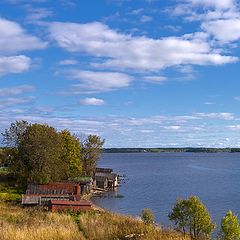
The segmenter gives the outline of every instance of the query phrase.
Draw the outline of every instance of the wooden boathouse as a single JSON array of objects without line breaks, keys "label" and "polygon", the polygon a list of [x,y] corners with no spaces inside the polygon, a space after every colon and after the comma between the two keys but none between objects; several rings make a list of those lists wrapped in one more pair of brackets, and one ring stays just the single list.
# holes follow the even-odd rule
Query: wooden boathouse
[{"label": "wooden boathouse", "polygon": [[86,200],[73,201],[55,200],[50,200],[49,203],[49,210],[52,212],[58,212],[70,210],[76,212],[82,211],[86,211],[91,210],[92,206],[91,203]]}]

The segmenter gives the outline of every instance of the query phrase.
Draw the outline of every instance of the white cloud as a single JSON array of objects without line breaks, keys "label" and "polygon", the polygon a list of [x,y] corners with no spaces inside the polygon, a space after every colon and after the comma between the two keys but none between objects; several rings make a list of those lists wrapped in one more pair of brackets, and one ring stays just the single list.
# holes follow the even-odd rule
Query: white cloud
[{"label": "white cloud", "polygon": [[76,70],[72,70],[68,72],[67,73],[67,74],[69,78],[79,80],[80,83],[76,84],[74,84],[72,89],[67,93],[71,94],[75,94],[86,93],[86,94],[100,92],[104,92],[114,90],[121,88],[124,88],[129,86],[132,79],[129,75],[123,73],[113,72],[106,72],[88,71]]},{"label": "white cloud", "polygon": [[228,128],[230,128],[232,130],[240,130],[240,125],[229,125]]},{"label": "white cloud", "polygon": [[28,96],[30,97],[20,98],[12,97],[1,99],[0,106],[0,108],[5,108],[9,107],[17,105],[15,106],[18,106],[20,104],[27,104],[32,103],[35,98],[34,96]]},{"label": "white cloud", "polygon": [[101,99],[93,98],[86,98],[81,100],[80,99],[80,103],[83,105],[92,105],[97,106],[104,105],[105,103],[105,101]]},{"label": "white cloud", "polygon": [[30,6],[28,6],[27,9],[29,13],[27,17],[27,21],[33,22],[41,20],[45,18],[51,17],[53,14],[54,13],[50,10],[46,8],[34,8]]},{"label": "white cloud", "polygon": [[166,77],[162,76],[145,76],[144,79],[145,81],[155,83],[162,83],[166,81],[168,79]]},{"label": "white cloud", "polygon": [[176,126],[168,126],[164,127],[165,129],[172,130],[176,131],[181,129],[181,126],[174,125]]},{"label": "white cloud", "polygon": [[202,24],[202,28],[207,32],[210,34],[212,34],[215,38],[221,42],[226,43],[230,42],[237,41],[240,39],[240,18],[238,18],[233,19],[228,19],[211,21],[205,22]]},{"label": "white cloud", "polygon": [[26,71],[29,70],[31,63],[31,59],[23,55],[18,55],[20,56],[9,56],[1,57],[0,55],[0,76],[3,75],[10,73],[21,73]]},{"label": "white cloud", "polygon": [[235,5],[235,1],[233,0],[185,0],[185,2],[189,3],[195,6],[211,7],[219,9],[230,9],[234,7]]},{"label": "white cloud", "polygon": [[46,44],[36,37],[27,34],[24,30],[18,23],[4,19],[0,17],[0,75],[4,75],[10,73],[21,73],[29,70],[31,63],[31,59],[23,55],[11,56],[13,54],[24,51],[31,50],[46,48]]},{"label": "white cloud", "polygon": [[235,99],[233,100],[240,101],[240,96],[238,96],[233,98]]},{"label": "white cloud", "polygon": [[[39,112],[34,111],[34,105],[27,110],[25,107],[23,112],[17,108],[7,109],[0,110],[0,123],[1,121],[0,131],[8,127],[11,122],[24,119],[33,123],[46,123],[59,129],[68,129],[74,133],[78,133],[87,134],[91,133],[100,135],[104,138],[107,139],[106,146],[119,147],[134,147],[138,146],[143,147],[152,147],[156,146],[161,147],[166,147],[174,145],[179,147],[192,146],[218,147],[222,143],[226,142],[228,146],[240,146],[239,137],[239,131],[234,131],[235,129],[240,130],[239,120],[235,119],[229,119],[229,121],[214,121],[213,125],[211,119],[215,116],[217,120],[220,120],[216,113],[205,113],[205,117],[196,117],[194,114],[190,115],[175,115],[171,116],[167,115],[151,116],[144,118],[134,118],[115,116],[107,116],[101,117],[95,116],[94,119],[81,116],[81,115],[73,117],[69,116],[56,117],[54,111],[53,113]],[[185,122],[178,123],[179,119],[185,119]]]},{"label": "white cloud", "polygon": [[21,51],[30,50],[41,49],[47,46],[46,45],[46,44],[36,37],[30,35],[25,32],[24,30],[18,23],[1,18],[0,19],[0,55],[16,53]]},{"label": "white cloud", "polygon": [[152,21],[152,17],[151,16],[143,15],[140,19],[141,22],[144,23]]},{"label": "white cloud", "polygon": [[226,120],[234,120],[235,118],[233,113],[221,112],[223,113],[195,113],[194,115],[201,118],[215,119]]},{"label": "white cloud", "polygon": [[143,8],[139,8],[137,9],[133,9],[129,14],[133,15],[137,15],[141,14],[144,10]]},{"label": "white cloud", "polygon": [[59,63],[59,65],[74,65],[78,64],[78,61],[73,59],[64,59],[66,60],[61,60]]},{"label": "white cloud", "polygon": [[156,132],[154,130],[146,129],[141,129],[140,131],[141,133],[145,133],[147,134],[150,133],[148,134],[153,133]]},{"label": "white cloud", "polygon": [[52,39],[56,40],[59,46],[71,52],[81,52],[89,54],[91,56],[101,58],[101,62],[99,63],[93,62],[92,65],[96,67],[100,67],[126,69],[131,69],[144,71],[146,70],[155,71],[163,69],[168,67],[182,65],[217,65],[235,62],[239,59],[235,57],[222,55],[218,53],[211,47],[206,38],[200,37],[200,34],[185,35],[181,37],[167,37],[159,39],[154,39],[146,37],[136,37],[118,32],[109,28],[108,26],[98,22],[84,24],[56,22],[51,24],[49,28]]},{"label": "white cloud", "polygon": [[0,91],[0,97],[12,96],[19,95],[25,93],[33,92],[35,89],[35,87],[30,85],[20,85],[22,86],[18,86],[7,88],[1,88]]},{"label": "white cloud", "polygon": [[208,105],[214,105],[216,103],[212,102],[206,102],[203,104]]}]

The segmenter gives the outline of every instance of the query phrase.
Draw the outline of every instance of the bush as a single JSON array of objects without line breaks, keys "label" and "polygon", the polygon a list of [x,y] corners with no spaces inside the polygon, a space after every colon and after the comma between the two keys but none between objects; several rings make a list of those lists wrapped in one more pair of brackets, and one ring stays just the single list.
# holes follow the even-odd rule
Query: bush
[{"label": "bush", "polygon": [[240,226],[239,221],[236,215],[233,214],[232,211],[228,211],[223,219],[222,218],[221,225],[221,230],[219,239],[228,240],[236,240],[240,239]]},{"label": "bush", "polygon": [[147,225],[153,225],[154,223],[154,215],[150,209],[146,208],[142,210],[141,217],[142,221]]}]

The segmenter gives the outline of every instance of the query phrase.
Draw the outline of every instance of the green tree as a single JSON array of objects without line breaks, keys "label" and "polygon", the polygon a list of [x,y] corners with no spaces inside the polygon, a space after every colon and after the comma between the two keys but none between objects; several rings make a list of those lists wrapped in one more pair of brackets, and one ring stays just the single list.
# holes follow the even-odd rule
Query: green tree
[{"label": "green tree", "polygon": [[83,164],[84,174],[88,176],[92,176],[94,173],[99,159],[102,151],[102,149],[104,142],[99,136],[93,135],[89,135],[83,142],[83,147],[82,151],[83,157]]},{"label": "green tree", "polygon": [[147,225],[153,225],[154,223],[154,215],[150,209],[146,208],[142,210],[141,214],[141,218],[143,222]]},{"label": "green tree", "polygon": [[174,206],[172,211],[169,215],[169,219],[174,222],[177,227],[177,229],[181,231],[185,234],[187,234],[186,233],[190,235],[191,239],[211,239],[211,235],[216,225],[212,223],[211,217],[206,208],[202,203],[199,198],[195,197],[197,196],[192,196],[187,199],[179,200],[178,199]]},{"label": "green tree", "polygon": [[81,176],[83,171],[83,163],[81,154],[82,148],[81,150],[81,145],[78,139],[74,136],[67,130],[64,130],[60,132],[60,133],[63,143],[62,157],[63,163],[64,161],[67,166],[67,168],[66,175],[68,179],[72,179]]},{"label": "green tree", "polygon": [[62,179],[64,174],[66,171],[66,165],[63,161],[61,156],[62,152],[62,139],[59,133],[54,128],[47,125],[37,124],[33,124],[26,129],[24,136],[19,143],[18,154],[16,159],[15,167],[14,171],[24,183],[46,183],[50,181],[57,181]]},{"label": "green tree", "polygon": [[221,224],[221,228],[220,235],[219,239],[226,240],[239,240],[240,238],[240,224],[238,219],[237,216],[232,213],[232,211],[228,211],[223,219],[222,218]]},{"label": "green tree", "polygon": [[3,143],[9,147],[18,147],[18,146],[22,139],[26,130],[29,125],[29,124],[27,121],[23,120],[19,121],[15,121],[14,123],[11,123],[11,125],[9,129],[4,129],[6,130],[2,133],[1,134],[3,137]]}]

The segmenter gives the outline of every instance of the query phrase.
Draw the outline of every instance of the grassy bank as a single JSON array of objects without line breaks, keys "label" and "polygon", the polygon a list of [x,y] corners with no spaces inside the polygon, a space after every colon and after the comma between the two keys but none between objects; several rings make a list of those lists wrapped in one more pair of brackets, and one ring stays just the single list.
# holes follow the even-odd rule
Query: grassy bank
[{"label": "grassy bank", "polygon": [[161,230],[159,227],[155,228],[146,225],[142,222],[131,217],[105,212],[97,213],[99,212],[88,212],[78,215],[51,213],[39,208],[38,209],[24,208],[8,203],[0,202],[0,240],[16,240],[14,239],[22,240],[28,239],[29,240],[71,240],[113,240],[117,239],[156,240],[184,240],[183,236],[171,230]]},{"label": "grassy bank", "polygon": [[180,234],[172,230],[164,230],[159,227],[146,226],[142,221],[134,219],[133,217],[120,215],[108,212],[93,211],[80,214],[61,213],[52,213],[47,211],[42,208],[22,208],[19,203],[19,200],[21,196],[21,190],[17,188],[14,181],[9,173],[5,170],[0,173],[0,239],[3,240],[58,240],[122,240],[126,239],[139,240],[188,240]]}]

